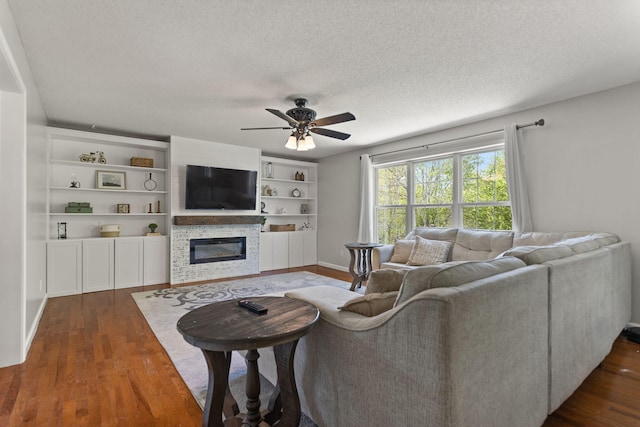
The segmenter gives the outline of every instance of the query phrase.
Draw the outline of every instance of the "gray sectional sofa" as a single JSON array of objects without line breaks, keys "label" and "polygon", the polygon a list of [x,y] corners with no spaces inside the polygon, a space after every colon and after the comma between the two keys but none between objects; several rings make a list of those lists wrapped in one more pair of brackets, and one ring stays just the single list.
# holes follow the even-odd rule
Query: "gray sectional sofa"
[{"label": "gray sectional sofa", "polygon": [[[360,294],[332,287],[315,287],[286,292],[286,296],[310,301],[320,309],[321,317],[314,329],[299,342],[295,358],[296,377],[303,410],[320,426],[384,425],[389,426],[538,426],[567,399],[609,352],[614,341],[630,319],[631,275],[630,245],[609,233],[516,233],[424,228],[415,230],[407,237],[450,242],[451,248],[444,263],[426,266],[388,265],[394,248],[385,246],[374,252],[374,266],[409,270],[401,278],[388,310],[368,317],[345,309]],[[261,357],[261,371],[271,382],[275,381],[275,370],[270,357]]]}]

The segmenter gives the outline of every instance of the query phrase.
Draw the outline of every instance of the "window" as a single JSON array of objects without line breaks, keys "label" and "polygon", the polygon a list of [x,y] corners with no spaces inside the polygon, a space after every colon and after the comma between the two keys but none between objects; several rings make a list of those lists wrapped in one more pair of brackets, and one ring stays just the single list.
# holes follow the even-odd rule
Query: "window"
[{"label": "window", "polygon": [[417,226],[446,228],[453,227],[492,230],[508,230],[512,229],[511,212],[507,189],[504,148],[497,149],[493,148],[471,152],[451,153],[427,159],[414,159],[398,164],[376,167],[377,199],[375,210],[378,243],[393,243],[396,238],[402,238],[413,228]]}]

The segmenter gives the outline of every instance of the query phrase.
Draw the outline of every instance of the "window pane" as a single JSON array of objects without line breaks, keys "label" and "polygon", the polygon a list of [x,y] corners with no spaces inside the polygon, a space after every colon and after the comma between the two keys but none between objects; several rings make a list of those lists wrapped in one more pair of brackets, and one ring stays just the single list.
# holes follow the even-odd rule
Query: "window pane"
[{"label": "window pane", "polygon": [[448,228],[452,227],[452,207],[432,207],[434,208],[425,207],[415,208],[415,218],[417,227],[431,227]]},{"label": "window pane", "polygon": [[403,207],[393,207],[389,208],[377,208],[377,221],[378,243],[394,243],[396,238],[402,238],[407,234],[406,227],[406,216],[407,210]]},{"label": "window pane", "polygon": [[377,205],[402,205],[407,204],[407,166],[404,165],[389,167],[377,169]]},{"label": "window pane", "polygon": [[500,230],[512,230],[512,219],[510,206],[465,206],[463,209],[463,227],[473,229]]},{"label": "window pane", "polygon": [[414,172],[415,204],[441,204],[445,203],[450,204],[453,200],[453,158],[417,163],[414,167]]},{"label": "window pane", "polygon": [[506,183],[506,175],[504,150],[468,155],[462,157],[463,177],[463,202],[468,203],[481,202],[508,201],[508,195]]}]

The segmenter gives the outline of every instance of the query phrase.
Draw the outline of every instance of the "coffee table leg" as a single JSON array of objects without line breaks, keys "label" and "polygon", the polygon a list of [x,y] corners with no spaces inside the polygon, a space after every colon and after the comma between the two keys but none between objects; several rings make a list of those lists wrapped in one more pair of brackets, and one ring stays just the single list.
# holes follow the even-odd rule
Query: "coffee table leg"
[{"label": "coffee table leg", "polygon": [[247,414],[243,425],[247,424],[251,426],[257,426],[262,418],[260,411],[260,381],[257,361],[259,357],[259,352],[255,349],[251,349],[246,353],[245,357],[247,369],[246,384],[246,389],[247,401],[246,405],[247,409]]},{"label": "coffee table leg", "polygon": [[277,427],[296,427],[300,424],[301,413],[300,402],[294,375],[294,355],[298,340],[280,345],[274,346],[274,351],[277,368],[278,378],[278,388],[280,393],[282,409],[282,416]]},{"label": "coffee table leg", "polygon": [[202,349],[208,368],[208,383],[207,394],[203,411],[203,416],[202,423],[203,427],[223,427],[222,415],[224,410],[225,416],[229,417],[231,412],[238,412],[237,404],[229,392],[228,379],[232,353],[228,352],[210,351]]}]

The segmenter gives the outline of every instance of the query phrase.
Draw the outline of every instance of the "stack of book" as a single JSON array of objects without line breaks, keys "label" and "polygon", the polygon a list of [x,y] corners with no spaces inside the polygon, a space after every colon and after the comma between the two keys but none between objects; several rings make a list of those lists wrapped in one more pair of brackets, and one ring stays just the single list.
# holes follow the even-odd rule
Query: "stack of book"
[{"label": "stack of book", "polygon": [[70,202],[67,204],[69,205],[65,207],[65,213],[91,213],[93,212],[93,208],[91,207],[89,202]]}]

